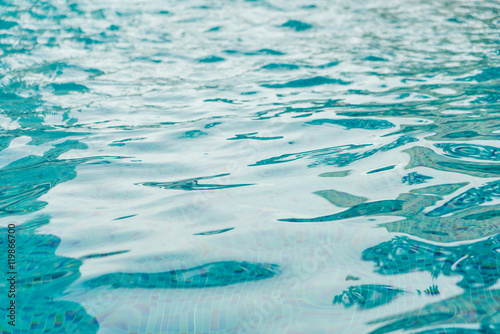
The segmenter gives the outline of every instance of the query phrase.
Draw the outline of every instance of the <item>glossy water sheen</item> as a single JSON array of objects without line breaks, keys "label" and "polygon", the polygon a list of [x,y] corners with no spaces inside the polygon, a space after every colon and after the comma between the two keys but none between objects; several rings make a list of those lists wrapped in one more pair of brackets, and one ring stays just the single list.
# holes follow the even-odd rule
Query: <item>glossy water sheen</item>
[{"label": "glossy water sheen", "polygon": [[[0,190],[1,248],[5,250],[8,223],[17,224],[18,289],[16,329],[6,324],[7,295],[0,293],[0,329],[7,333],[384,333],[500,333],[500,114],[500,5],[497,1],[421,0],[302,1],[266,0],[243,1],[57,0],[0,0]],[[1,292],[7,287],[6,277],[0,277]]]}]

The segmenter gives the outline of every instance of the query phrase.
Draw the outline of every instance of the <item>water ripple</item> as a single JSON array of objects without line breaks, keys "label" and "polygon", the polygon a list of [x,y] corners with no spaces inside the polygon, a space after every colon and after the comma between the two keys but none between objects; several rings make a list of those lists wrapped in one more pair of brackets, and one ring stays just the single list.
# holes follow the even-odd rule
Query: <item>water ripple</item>
[{"label": "water ripple", "polygon": [[254,185],[252,184],[228,184],[224,185],[216,184],[199,184],[198,181],[200,180],[211,179],[231,175],[229,174],[220,174],[218,175],[210,176],[194,178],[171,182],[149,182],[137,183],[140,185],[151,187],[155,187],[163,189],[170,189],[190,191],[193,190],[214,190],[230,188],[247,186]]},{"label": "water ripple", "polygon": [[238,262],[227,261],[221,262],[210,263],[196,267],[159,273],[118,273],[108,274],[89,280],[83,285],[88,288],[95,288],[103,286],[109,286],[114,289],[118,288],[171,289],[188,289],[224,286],[233,284],[259,280],[269,278],[275,275],[279,272],[279,267],[271,264],[255,264],[244,262]]},{"label": "water ripple", "polygon": [[337,79],[320,76],[310,78],[294,80],[285,83],[273,84],[264,84],[261,86],[268,88],[278,89],[285,88],[297,88],[310,87],[322,85],[331,84],[347,85],[351,82],[347,82],[340,79]]}]

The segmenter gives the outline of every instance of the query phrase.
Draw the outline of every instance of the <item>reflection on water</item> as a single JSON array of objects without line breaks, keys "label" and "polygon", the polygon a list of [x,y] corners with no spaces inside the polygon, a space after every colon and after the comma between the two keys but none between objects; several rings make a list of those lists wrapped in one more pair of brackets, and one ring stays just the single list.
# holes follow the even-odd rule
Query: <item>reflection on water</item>
[{"label": "reflection on water", "polygon": [[500,145],[500,84],[499,3],[492,1],[314,1],[128,1],[77,1],[0,1],[0,213],[2,236],[8,223],[17,225],[18,325],[14,331],[5,321],[6,295],[0,295],[0,329],[5,333],[353,333],[500,333],[498,289],[500,236]]}]

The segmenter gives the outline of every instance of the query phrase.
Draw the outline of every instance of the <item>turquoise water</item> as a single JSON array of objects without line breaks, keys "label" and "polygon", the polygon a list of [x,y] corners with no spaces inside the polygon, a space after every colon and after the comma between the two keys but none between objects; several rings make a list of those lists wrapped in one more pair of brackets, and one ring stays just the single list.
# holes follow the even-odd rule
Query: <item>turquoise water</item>
[{"label": "turquoise water", "polygon": [[[349,333],[500,333],[500,58],[500,4],[496,1],[363,0],[359,1],[222,1],[4,0],[0,2],[0,200],[1,237],[0,326],[2,333]],[[15,236],[15,267],[8,268],[8,251]],[[10,270],[15,270],[15,298],[8,297]],[[15,326],[9,324],[9,304],[15,301]]]}]

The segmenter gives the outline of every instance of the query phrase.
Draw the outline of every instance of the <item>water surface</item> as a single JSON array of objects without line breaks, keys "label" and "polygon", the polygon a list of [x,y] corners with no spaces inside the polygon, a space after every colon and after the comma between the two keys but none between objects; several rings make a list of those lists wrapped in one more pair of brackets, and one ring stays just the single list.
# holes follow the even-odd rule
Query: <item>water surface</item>
[{"label": "water surface", "polygon": [[[500,241],[500,144],[500,4],[494,1],[361,0],[356,2],[259,0],[251,1],[111,1],[6,0],[0,2],[0,212],[2,236],[6,236],[8,224],[16,224],[18,267],[17,325],[13,329],[6,321],[7,295],[0,295],[0,329],[8,333],[393,333],[500,333]],[[2,250],[7,248],[7,238],[1,237]],[[6,276],[0,286],[7,287]]]}]

